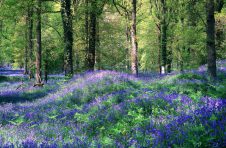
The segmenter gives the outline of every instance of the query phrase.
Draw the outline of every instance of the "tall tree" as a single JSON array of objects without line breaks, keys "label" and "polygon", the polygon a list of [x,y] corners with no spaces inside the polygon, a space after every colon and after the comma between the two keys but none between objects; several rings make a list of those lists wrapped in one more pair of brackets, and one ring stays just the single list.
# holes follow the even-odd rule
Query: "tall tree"
[{"label": "tall tree", "polygon": [[65,75],[68,76],[73,75],[73,30],[72,19],[71,4],[71,0],[62,0],[61,3],[61,12],[63,25],[64,35],[64,67]]},{"label": "tall tree", "polygon": [[89,59],[88,61],[89,55],[89,0],[85,0],[85,21],[84,25],[85,31],[85,48],[86,52],[85,59],[85,66],[88,67],[90,66],[88,66],[89,64]]},{"label": "tall tree", "polygon": [[33,69],[32,71],[33,63],[33,9],[34,11],[33,4],[33,0],[31,4],[31,5],[28,6],[28,13],[27,11],[28,15],[27,13],[28,19],[28,41],[27,45],[28,44],[29,60],[29,64],[30,64],[28,68],[29,72],[29,78],[33,78],[34,77],[33,74]]},{"label": "tall tree", "polygon": [[207,0],[206,5],[206,14],[207,12],[206,19],[206,32],[207,34],[206,45],[208,52],[208,57],[207,61],[208,65],[208,72],[211,78],[215,79],[217,77],[216,66],[216,57],[215,40],[215,22],[214,9],[215,11],[214,4],[214,0]]},{"label": "tall tree", "polygon": [[98,70],[101,70],[101,64],[100,66],[101,61],[101,57],[100,44],[100,25],[99,20],[97,17],[96,32],[96,48],[95,61],[95,65]]},{"label": "tall tree", "polygon": [[167,68],[167,31],[166,16],[166,2],[165,0],[161,0],[161,4],[162,8],[161,6],[162,12],[162,18],[160,22],[161,26],[161,45],[162,61],[162,68],[164,68],[164,72]]},{"label": "tall tree", "polygon": [[132,0],[132,16],[131,21],[132,19],[131,32],[131,41],[132,45],[131,52],[131,67],[132,73],[138,76],[138,56],[137,52],[138,48],[137,37],[137,21],[136,23],[137,17],[137,0]]},{"label": "tall tree", "polygon": [[88,61],[88,65],[87,65],[89,70],[94,70],[95,62],[96,46],[96,37],[97,29],[96,31],[97,23],[97,4],[96,0],[91,0],[91,5],[90,18],[90,22],[89,27],[90,27],[89,44],[88,55],[87,59]]},{"label": "tall tree", "polygon": [[[24,74],[27,75],[28,73],[28,46],[29,45],[25,44],[25,48],[24,59],[25,57],[24,62]],[[25,29],[25,38],[26,44],[28,41],[28,33],[27,29]],[[28,16],[26,16],[26,28],[28,26]]]},{"label": "tall tree", "polygon": [[[4,21],[0,20],[0,34],[2,34],[3,28],[3,22]],[[0,36],[0,45],[1,47],[2,40],[2,36]]]},{"label": "tall tree", "polygon": [[[130,35],[131,51],[130,49],[131,57],[131,69],[132,73],[138,76],[138,50],[137,33],[137,0],[131,0],[128,4],[128,1],[124,1],[121,3],[117,1],[113,0],[113,2],[119,14],[125,17],[126,21],[127,19],[129,23],[129,26],[127,26],[127,30],[130,29],[129,33],[127,32],[126,31],[126,35]],[[121,8],[122,12],[120,10]],[[129,7],[130,6],[132,7]]]},{"label": "tall tree", "polygon": [[170,22],[170,18],[169,13],[171,9],[166,0],[153,0],[155,1],[150,1],[152,8],[152,12],[157,20],[156,21],[156,25],[159,33],[158,37],[159,47],[159,64],[160,68],[159,69],[160,73],[170,72],[171,70],[171,63],[172,59],[169,58],[171,53],[167,47],[168,36],[167,35],[168,27]]},{"label": "tall tree", "polygon": [[85,30],[86,38],[85,36],[86,44],[86,67],[91,71],[95,69],[95,66],[97,66],[97,68],[101,68],[99,67],[100,57],[100,52],[99,48],[100,44],[99,27],[99,18],[103,11],[104,5],[106,4],[107,0],[101,0],[103,1],[97,0],[86,0],[85,3],[86,8],[85,13]]},{"label": "tall tree", "polygon": [[41,70],[42,50],[41,34],[41,6],[42,0],[37,0],[37,5],[36,14],[37,16],[36,20],[37,18],[36,23],[36,40],[37,44],[36,55],[36,85],[40,86],[38,85],[42,84]]}]

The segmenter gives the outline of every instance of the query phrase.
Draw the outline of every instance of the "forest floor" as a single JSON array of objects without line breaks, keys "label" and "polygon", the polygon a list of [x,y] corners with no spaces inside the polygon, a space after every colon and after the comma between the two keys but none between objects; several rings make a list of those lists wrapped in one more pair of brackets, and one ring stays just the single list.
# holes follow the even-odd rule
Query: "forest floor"
[{"label": "forest floor", "polygon": [[142,75],[138,78],[128,74],[114,71],[104,71],[88,72],[76,75],[71,79],[66,79],[61,76],[51,76],[49,82],[42,87],[38,88],[34,88],[31,81],[22,75],[22,71],[0,70],[0,147],[31,147],[29,148],[41,147],[128,147],[226,147],[226,60],[217,62],[218,68],[218,80],[215,82],[210,81],[206,73],[206,66],[201,66],[198,70],[187,71],[183,73],[174,73],[162,76],[154,74],[146,75]]}]

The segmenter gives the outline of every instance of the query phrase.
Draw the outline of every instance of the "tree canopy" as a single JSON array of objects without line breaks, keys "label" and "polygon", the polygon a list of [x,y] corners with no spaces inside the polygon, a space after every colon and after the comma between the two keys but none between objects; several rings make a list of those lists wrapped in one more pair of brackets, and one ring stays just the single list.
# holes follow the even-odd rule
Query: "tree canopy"
[{"label": "tree canopy", "polygon": [[[107,69],[131,72],[135,74],[141,72],[154,71],[162,73],[169,73],[172,71],[191,69],[197,67],[202,64],[208,63],[211,77],[216,77],[214,65],[216,59],[224,59],[226,54],[225,41],[225,24],[226,12],[224,0],[203,0],[199,1],[191,0],[182,0],[180,1],[172,0],[102,0],[22,0],[18,1],[12,0],[1,0],[0,7],[1,12],[0,17],[0,51],[1,49],[0,62],[1,65],[10,65],[14,68],[25,67],[25,74],[30,73],[31,78],[35,72],[40,76],[39,84],[41,81],[42,74],[57,73],[63,72],[67,75],[88,70],[103,69]],[[212,27],[209,23],[212,18]]]}]

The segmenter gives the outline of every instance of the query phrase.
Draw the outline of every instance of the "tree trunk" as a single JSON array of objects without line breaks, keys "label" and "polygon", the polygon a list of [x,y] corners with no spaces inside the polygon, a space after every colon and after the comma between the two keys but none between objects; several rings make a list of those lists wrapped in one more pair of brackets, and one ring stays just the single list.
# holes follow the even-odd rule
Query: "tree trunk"
[{"label": "tree trunk", "polygon": [[167,56],[168,54],[167,61],[167,73],[171,73],[172,69],[172,59],[171,54],[172,56],[172,51],[168,51]]},{"label": "tree trunk", "polygon": [[37,11],[36,9],[37,17],[36,32],[37,40],[36,38],[37,42],[36,57],[36,84],[40,84],[42,83],[41,72],[41,66],[42,50],[41,35],[41,0],[37,0]]},{"label": "tree trunk", "polygon": [[89,42],[88,59],[88,69],[90,70],[94,70],[95,65],[95,61],[96,47],[96,29],[97,19],[96,8],[97,10],[96,1],[94,0],[92,0],[91,3],[90,21],[90,31]]},{"label": "tree trunk", "polygon": [[162,74],[161,63],[161,24],[157,23],[159,24],[156,24],[156,26],[158,30],[158,44],[159,42],[158,47],[158,68],[159,74]]},{"label": "tree trunk", "polygon": [[222,13],[221,12],[224,6],[224,0],[216,0],[217,3],[216,10],[218,13]]},{"label": "tree trunk", "polygon": [[223,51],[224,49],[224,42],[225,38],[224,31],[224,24],[220,18],[218,19],[216,19],[215,29],[217,30],[215,30],[216,34],[216,48],[217,56],[218,58],[222,58],[224,55],[218,53],[217,51]]},{"label": "tree trunk", "polygon": [[101,57],[100,46],[100,34],[99,21],[97,17],[96,28],[96,52],[95,61],[97,70],[100,70],[101,68],[101,64],[100,66],[101,61]]},{"label": "tree trunk", "polygon": [[[0,20],[0,34],[2,34],[3,28],[3,22],[4,21]],[[2,43],[2,36],[0,36],[0,47]]]},{"label": "tree trunk", "polygon": [[166,5],[165,0],[161,0],[162,8],[162,13],[163,17],[162,15],[161,26],[161,44],[162,60],[162,70],[161,70],[164,74],[165,72],[165,71],[167,68],[167,32],[166,17]]},{"label": "tree trunk", "polygon": [[48,64],[46,60],[44,60],[44,78],[46,84],[48,80]]},{"label": "tree trunk", "polygon": [[49,58],[48,58],[50,54],[50,51],[49,53],[50,49],[46,48],[45,52],[44,61],[44,80],[46,84],[48,80],[49,66],[48,62],[49,64]]},{"label": "tree trunk", "polygon": [[[171,73],[172,69],[172,45],[169,49],[168,47],[167,53],[168,57],[167,58],[167,73]],[[170,44],[171,45],[174,43],[171,41]]]},{"label": "tree trunk", "polygon": [[32,69],[33,65],[32,67],[33,63],[33,40],[32,42],[33,36],[33,6],[29,6],[28,13],[28,43],[29,59],[29,78],[34,78],[33,72]]},{"label": "tree trunk", "polygon": [[[127,21],[126,30],[126,41],[127,45],[125,46],[127,47],[126,50],[126,70],[128,71],[132,70],[129,68],[131,67],[130,64],[131,66],[130,57],[131,41],[131,34],[130,29],[131,31],[130,27],[131,28],[128,23]],[[128,18],[127,19],[128,21]]]},{"label": "tree trunk", "polygon": [[89,64],[88,59],[89,55],[88,57],[89,53],[89,1],[87,0],[85,2],[86,6],[85,15],[85,27],[84,25],[85,29],[85,48],[86,52],[85,59],[85,65],[87,68]]},{"label": "tree trunk", "polygon": [[[25,46],[24,59],[25,57],[24,62],[24,74],[27,75],[28,73],[28,45],[27,44],[29,39],[28,38],[28,31],[29,30],[25,29],[25,42],[26,40]],[[26,28],[27,28],[29,24],[28,17],[27,15],[26,17]]]},{"label": "tree trunk", "polygon": [[62,0],[61,3],[61,12],[63,25],[64,35],[64,42],[65,46],[64,56],[64,67],[65,75],[68,76],[72,76],[73,74],[73,32],[72,19],[71,4],[71,0]]},{"label": "tree trunk", "polygon": [[183,72],[184,72],[184,64],[182,59],[180,62],[179,60],[180,66],[180,71]]},{"label": "tree trunk", "polygon": [[131,34],[131,43],[132,47],[131,52],[131,67],[132,73],[136,75],[137,77],[138,75],[138,56],[137,52],[138,48],[136,29],[136,20],[137,6],[137,2],[136,0],[132,0],[132,19]]},{"label": "tree trunk", "polygon": [[207,15],[206,22],[207,20],[206,31],[207,35],[206,44],[208,52],[208,56],[207,60],[208,66],[208,73],[211,78],[214,79],[217,77],[216,68],[216,57],[215,40],[215,25],[214,8],[214,0],[207,0],[207,5],[206,3],[207,9]]}]

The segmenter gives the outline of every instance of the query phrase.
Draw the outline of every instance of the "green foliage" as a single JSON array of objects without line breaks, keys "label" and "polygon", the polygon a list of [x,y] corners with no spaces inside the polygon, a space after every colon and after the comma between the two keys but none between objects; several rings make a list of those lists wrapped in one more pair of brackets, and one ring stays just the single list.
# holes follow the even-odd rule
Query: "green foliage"
[{"label": "green foliage", "polygon": [[10,123],[14,125],[19,126],[23,123],[25,122],[25,121],[23,116],[16,115],[16,118],[13,120],[7,121]]},{"label": "green foliage", "polygon": [[[207,54],[206,50],[205,17],[205,1],[196,2],[187,0],[183,1],[168,0],[165,7],[167,8],[166,19],[168,25],[167,34],[167,45],[168,59],[172,59],[172,66],[173,70],[191,69],[207,62],[206,59]],[[102,1],[98,0],[96,12],[98,14],[97,21],[97,32],[98,36],[96,50],[97,59],[95,69],[111,69],[122,71],[130,71],[130,40],[128,15],[125,9],[131,10],[131,3],[126,0],[118,0],[114,2],[106,0]],[[0,46],[2,53],[0,56],[0,64],[3,65],[8,63],[16,67],[23,67],[25,63],[25,50],[27,46],[26,36],[27,24],[26,26],[27,7],[36,5],[30,0],[23,0],[16,2],[11,0],[1,2],[1,8],[0,20],[3,24],[0,39]],[[160,0],[154,1],[142,0],[138,2],[137,21],[137,37],[139,50],[138,51],[139,67],[141,71],[159,71],[159,61],[161,61],[160,41],[159,39],[162,15],[162,5]],[[49,64],[47,68],[49,73],[57,73],[62,72],[64,60],[63,58],[64,54],[63,48],[64,46],[62,19],[60,13],[42,13],[42,36],[43,58],[43,65],[46,61]],[[87,5],[82,0],[73,5],[73,17],[74,47],[73,51],[74,59],[74,70],[78,72],[86,70],[86,65],[87,51],[85,28],[86,11],[91,11],[91,6]],[[216,37],[217,57],[222,60],[226,54],[225,41],[225,8],[223,8],[221,13],[216,13]],[[43,2],[42,6],[43,12],[56,12],[60,11],[60,3],[48,2]],[[35,55],[33,52],[30,64],[34,63]],[[35,25],[34,29],[33,43],[35,43]],[[35,24],[36,18],[34,14],[33,18]],[[118,6],[118,11],[114,5]],[[120,11],[122,15],[117,12]]]},{"label": "green foliage", "polygon": [[[171,79],[168,78],[164,79],[157,83],[149,87],[152,89],[158,90],[164,87],[166,88],[171,92],[176,92],[181,94],[185,94],[195,100],[199,99],[202,96],[209,96],[215,98],[225,98],[226,95],[225,90],[226,84],[226,80],[224,76],[223,77],[224,73],[220,73],[219,76],[219,82],[213,82],[209,81],[207,77],[196,74],[190,73],[188,73],[184,74],[180,74],[173,78],[171,76]],[[181,85],[176,85],[179,83]]]}]

